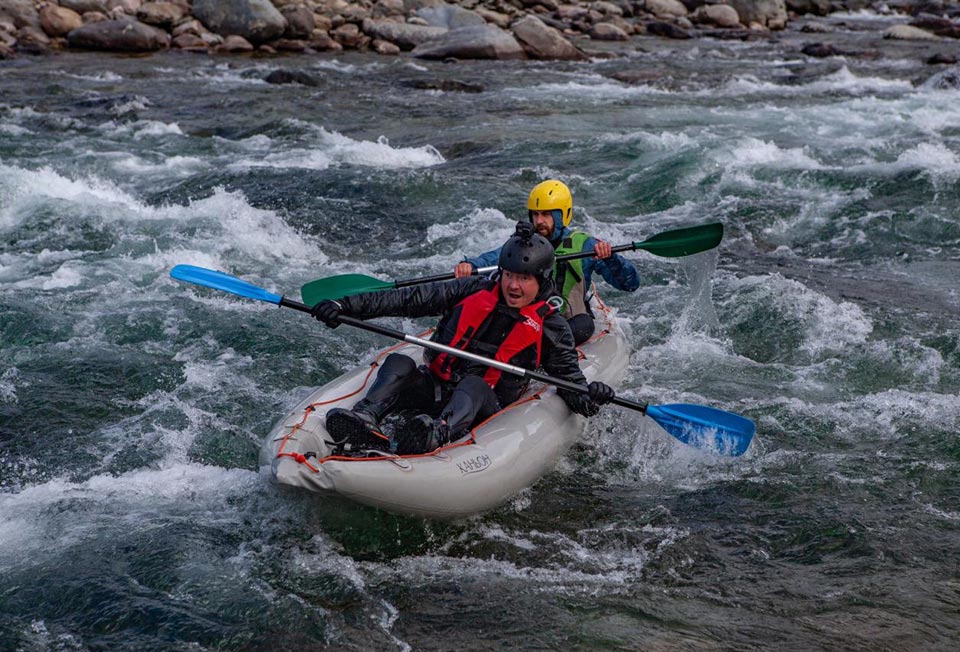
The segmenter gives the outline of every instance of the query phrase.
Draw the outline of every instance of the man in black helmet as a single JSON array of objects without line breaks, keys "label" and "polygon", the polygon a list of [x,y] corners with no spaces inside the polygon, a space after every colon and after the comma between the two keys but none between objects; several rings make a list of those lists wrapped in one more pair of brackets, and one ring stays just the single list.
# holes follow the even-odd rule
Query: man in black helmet
[{"label": "man in black helmet", "polygon": [[[585,384],[568,322],[557,312],[553,280],[554,250],[549,241],[533,232],[530,223],[520,222],[515,233],[502,248],[499,259],[499,276],[489,278],[477,276],[345,297],[338,301],[323,301],[314,306],[312,315],[333,329],[339,325],[339,315],[368,319],[383,316],[419,317],[435,314],[442,315],[431,340],[528,369],[543,368],[547,373],[581,385]],[[326,416],[327,431],[345,451],[390,449],[390,439],[380,431],[380,421],[398,405],[422,412],[395,436],[397,454],[424,454],[464,436],[470,428],[519,398],[525,388],[526,380],[478,363],[430,350],[425,351],[426,365],[419,366],[407,355],[392,353],[386,358],[366,396],[350,410],[332,409]],[[601,382],[591,382],[588,395],[558,388],[558,392],[573,412],[590,417],[615,396],[612,389]]]}]

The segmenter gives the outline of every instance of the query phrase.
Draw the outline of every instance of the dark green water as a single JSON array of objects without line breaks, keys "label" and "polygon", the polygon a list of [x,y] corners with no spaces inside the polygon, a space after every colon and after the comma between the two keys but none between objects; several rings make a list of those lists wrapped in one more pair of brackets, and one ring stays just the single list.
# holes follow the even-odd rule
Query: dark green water
[{"label": "dark green water", "polygon": [[[579,65],[443,63],[372,57],[253,59],[165,55],[142,58],[85,55],[3,62],[0,68],[0,650],[952,650],[960,634],[960,397],[960,94],[914,84],[919,71],[906,61],[857,61],[820,69],[762,44],[701,43]],[[727,232],[717,255],[685,260],[633,254],[643,282],[637,293],[604,293],[630,328],[633,355],[622,393],[639,401],[703,403],[747,415],[758,423],[757,441],[746,457],[730,463],[661,438],[638,414],[605,410],[554,472],[502,508],[457,524],[426,522],[276,487],[257,474],[257,452],[268,429],[310,391],[386,344],[371,334],[325,329],[299,314],[183,286],[167,276],[178,262],[225,270],[281,294],[321,276],[355,272],[396,279],[447,271],[461,256],[489,249],[506,239],[532,185],[550,175],[565,179],[574,191],[577,223],[615,243],[640,240],[666,229],[721,220]],[[316,75],[318,87],[268,85],[261,79],[280,65]],[[650,87],[611,80],[614,71],[656,66],[671,73]],[[440,78],[482,84],[480,94],[413,90],[410,83]],[[409,331],[426,324],[392,320]]]}]

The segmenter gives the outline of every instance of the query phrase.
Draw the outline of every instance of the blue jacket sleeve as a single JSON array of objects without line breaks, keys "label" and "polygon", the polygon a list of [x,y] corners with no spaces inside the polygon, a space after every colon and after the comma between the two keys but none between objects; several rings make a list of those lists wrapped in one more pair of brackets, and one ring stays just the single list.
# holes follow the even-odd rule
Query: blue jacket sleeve
[{"label": "blue jacket sleeve", "polygon": [[[637,290],[640,284],[638,273],[634,265],[618,254],[613,254],[610,258],[600,259],[588,258],[584,260],[584,270],[587,282],[590,283],[592,273],[599,273],[607,283],[619,290],[631,292]],[[583,251],[592,251],[596,245],[596,239],[591,237],[584,242]]]},{"label": "blue jacket sleeve", "polygon": [[499,258],[501,247],[495,249],[484,253],[476,257],[470,258],[466,258],[465,261],[471,264],[477,269],[485,267],[497,265]]}]

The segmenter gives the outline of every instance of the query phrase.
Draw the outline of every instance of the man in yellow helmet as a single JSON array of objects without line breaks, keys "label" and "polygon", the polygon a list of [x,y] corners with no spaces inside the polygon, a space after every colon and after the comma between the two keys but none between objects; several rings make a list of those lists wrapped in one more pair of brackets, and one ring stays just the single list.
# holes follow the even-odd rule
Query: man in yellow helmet
[{"label": "man in yellow helmet", "polygon": [[[589,251],[594,252],[594,257],[556,262],[555,284],[564,301],[563,316],[567,318],[577,344],[584,342],[593,334],[595,326],[589,303],[593,273],[599,273],[611,286],[624,291],[635,291],[639,286],[639,278],[635,266],[619,255],[613,254],[611,245],[584,232],[569,228],[573,213],[572,195],[568,187],[558,180],[550,179],[535,186],[529,195],[527,205],[529,217],[537,232],[552,243],[558,256]],[[494,265],[498,259],[500,250],[496,249],[459,263],[453,271],[458,278],[475,273],[476,269]]]}]

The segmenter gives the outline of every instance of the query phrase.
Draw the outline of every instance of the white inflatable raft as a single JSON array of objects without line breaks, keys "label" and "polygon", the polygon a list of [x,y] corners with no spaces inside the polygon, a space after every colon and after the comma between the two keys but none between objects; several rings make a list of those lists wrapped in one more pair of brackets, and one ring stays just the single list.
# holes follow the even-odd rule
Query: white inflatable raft
[{"label": "white inflatable raft", "polygon": [[[395,513],[441,519],[451,519],[478,513],[499,505],[542,477],[575,442],[584,429],[586,419],[571,412],[553,388],[533,381],[522,398],[474,428],[469,436],[428,454],[412,456],[371,453],[370,457],[333,456],[325,426],[325,413],[334,407],[351,408],[366,392],[382,359],[391,352],[404,353],[419,361],[424,353],[421,347],[404,343],[381,352],[370,364],[355,369],[317,389],[272,429],[261,452],[261,466],[279,483],[325,494],[335,494]],[[621,382],[630,358],[625,333],[610,309],[595,300],[597,333],[579,348],[583,373],[588,381],[599,380],[616,388]]]}]

